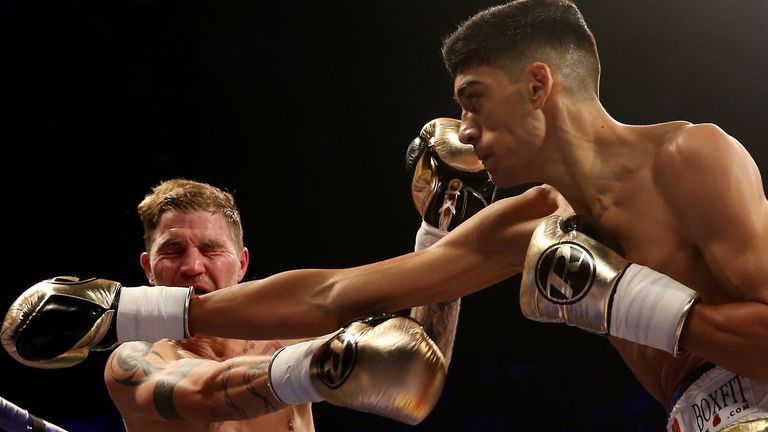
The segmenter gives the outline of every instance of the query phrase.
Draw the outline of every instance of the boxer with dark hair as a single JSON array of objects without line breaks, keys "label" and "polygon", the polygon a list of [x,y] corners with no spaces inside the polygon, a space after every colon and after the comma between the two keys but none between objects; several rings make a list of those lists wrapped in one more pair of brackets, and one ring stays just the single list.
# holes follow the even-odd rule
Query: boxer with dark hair
[{"label": "boxer with dark hair", "polygon": [[[454,80],[454,94],[462,110],[460,140],[472,146],[493,179],[501,187],[543,181],[562,193],[579,217],[548,217],[532,236],[521,289],[521,307],[526,317],[543,322],[561,322],[606,336],[646,390],[670,410],[668,431],[680,432],[768,430],[768,206],[758,166],[742,145],[716,125],[675,121],[650,125],[621,124],[606,111],[599,98],[600,64],[596,41],[577,6],[571,0],[521,0],[480,11],[447,37],[442,48],[445,63]],[[616,238],[618,253],[602,243]]]}]

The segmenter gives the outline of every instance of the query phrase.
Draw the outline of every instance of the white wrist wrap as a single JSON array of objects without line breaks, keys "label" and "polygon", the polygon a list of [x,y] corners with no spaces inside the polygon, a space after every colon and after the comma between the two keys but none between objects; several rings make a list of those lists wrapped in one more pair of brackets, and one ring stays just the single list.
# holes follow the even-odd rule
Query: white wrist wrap
[{"label": "white wrist wrap", "polygon": [[138,340],[152,342],[165,338],[180,340],[188,338],[189,334],[187,327],[187,309],[193,288],[156,286],[144,286],[140,287],[125,287],[121,288],[117,316],[117,336],[119,343]]},{"label": "white wrist wrap", "polygon": [[269,369],[269,383],[275,396],[287,405],[295,405],[313,402],[318,402],[323,400],[316,392],[311,381],[311,361],[315,351],[329,339],[321,338],[283,347],[272,356]]},{"label": "white wrist wrap", "polygon": [[610,334],[614,336],[656,348],[678,355],[678,342],[686,316],[698,296],[696,292],[667,276],[642,265],[631,264],[625,271],[618,283],[611,311]]},{"label": "white wrist wrap", "polygon": [[432,226],[425,221],[422,220],[422,224],[417,232],[415,242],[415,246],[414,250],[417,251],[427,248],[441,239],[448,234],[448,231],[441,230]]}]

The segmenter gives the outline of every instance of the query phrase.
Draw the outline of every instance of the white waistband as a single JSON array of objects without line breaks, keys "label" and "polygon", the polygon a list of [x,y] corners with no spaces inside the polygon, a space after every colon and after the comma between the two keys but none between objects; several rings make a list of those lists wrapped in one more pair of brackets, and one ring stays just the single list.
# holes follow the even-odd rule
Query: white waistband
[{"label": "white waistband", "polygon": [[717,366],[706,372],[698,379],[692,383],[675,404],[671,411],[667,427],[667,432],[717,432],[729,426],[754,419],[768,418],[768,384],[747,378]]}]

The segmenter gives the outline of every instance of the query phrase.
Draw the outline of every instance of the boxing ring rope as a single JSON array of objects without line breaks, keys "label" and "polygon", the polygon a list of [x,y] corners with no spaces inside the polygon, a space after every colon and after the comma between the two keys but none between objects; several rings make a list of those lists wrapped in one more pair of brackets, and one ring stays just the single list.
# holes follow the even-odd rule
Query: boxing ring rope
[{"label": "boxing ring rope", "polygon": [[31,431],[38,432],[68,432],[61,428],[31,414],[27,411],[0,397],[0,430],[7,432],[26,432]]}]

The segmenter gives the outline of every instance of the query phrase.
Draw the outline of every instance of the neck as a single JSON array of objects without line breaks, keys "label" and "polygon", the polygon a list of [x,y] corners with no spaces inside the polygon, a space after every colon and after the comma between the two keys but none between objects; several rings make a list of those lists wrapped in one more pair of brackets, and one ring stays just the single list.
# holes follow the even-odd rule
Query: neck
[{"label": "neck", "polygon": [[553,186],[564,195],[576,212],[599,217],[620,191],[622,185],[627,177],[632,175],[638,165],[637,160],[633,157],[635,137],[630,126],[619,123],[608,114],[597,99],[588,102],[564,100],[547,108],[547,141],[545,154],[549,161],[542,165],[549,168],[544,171],[545,177],[543,181]]}]

